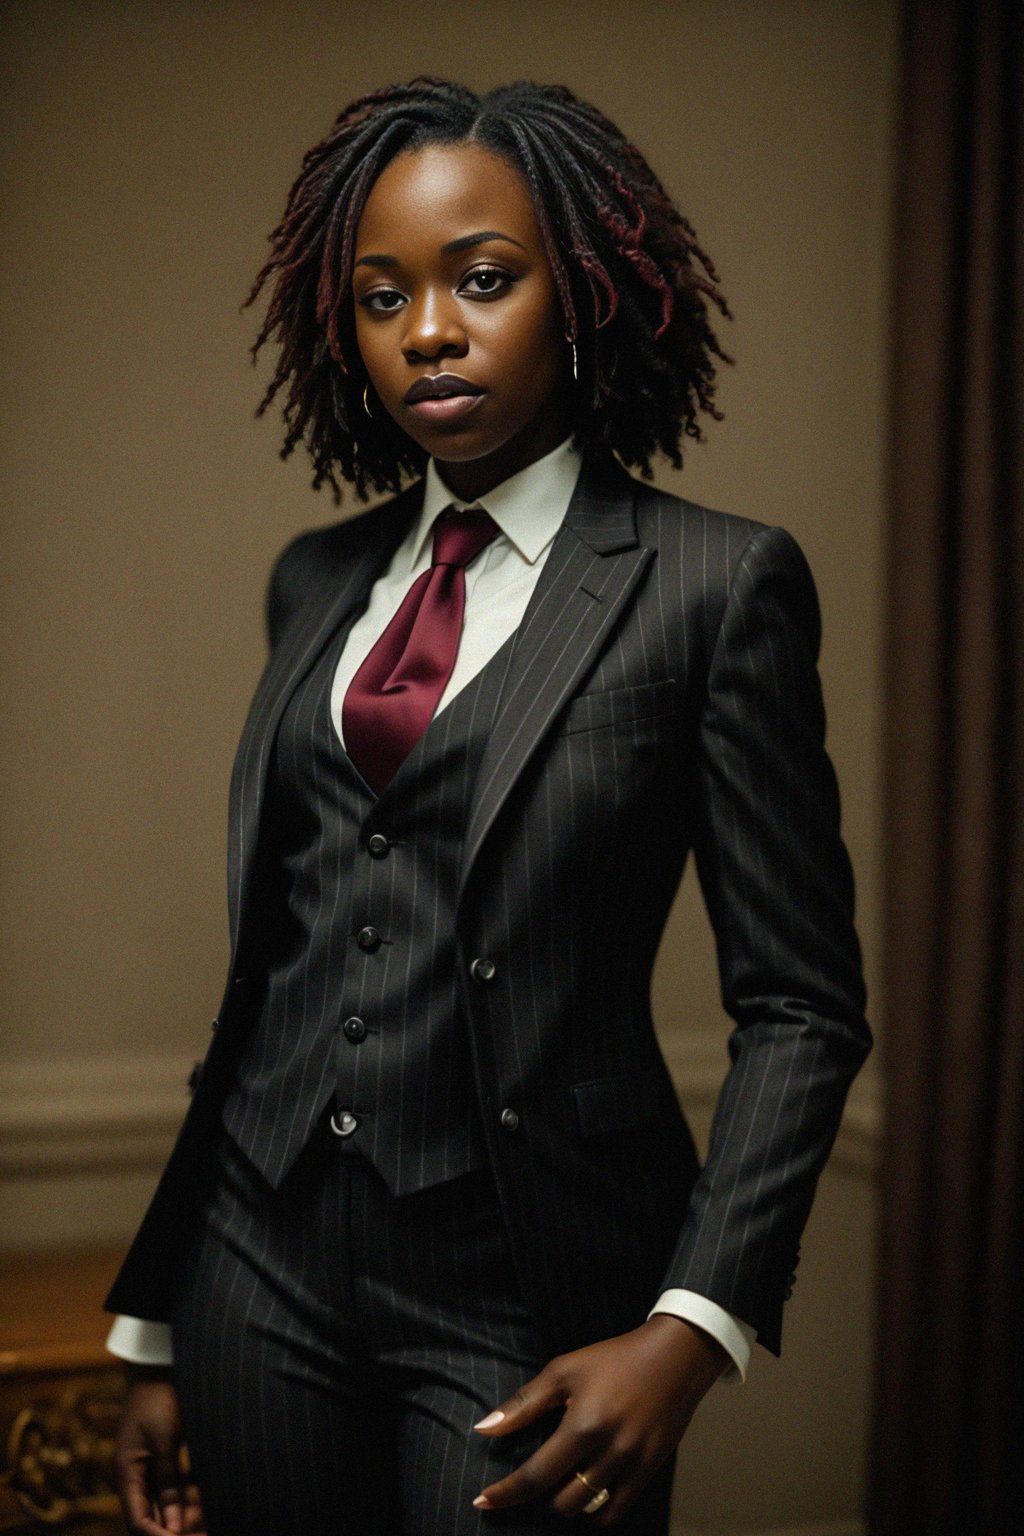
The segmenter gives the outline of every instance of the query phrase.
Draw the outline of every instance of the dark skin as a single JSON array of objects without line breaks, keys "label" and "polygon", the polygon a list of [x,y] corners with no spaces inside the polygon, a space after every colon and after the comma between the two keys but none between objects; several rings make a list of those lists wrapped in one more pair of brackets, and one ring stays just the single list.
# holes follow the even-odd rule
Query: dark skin
[{"label": "dark skin", "polygon": [[[417,443],[436,460],[445,483],[460,500],[472,500],[553,449],[567,434],[571,357],[556,291],[530,196],[517,170],[480,146],[431,147],[397,157],[384,169],[370,193],[357,230],[353,282],[357,342],[376,400]],[[404,395],[416,378],[452,371],[486,391],[473,411],[457,422],[437,423],[424,419],[404,403]],[[445,250],[452,242],[483,236],[465,249]]]},{"label": "dark skin", "polygon": [[205,1525],[198,1487],[188,1479],[187,1452],[182,1435],[179,1405],[171,1368],[126,1365],[126,1401],[116,1440],[114,1458],[115,1480],[128,1530],[141,1536],[165,1536],[165,1532],[205,1533]]},{"label": "dark skin", "polygon": [[[435,146],[400,155],[387,166],[372,189],[357,230],[353,287],[357,341],[369,381],[371,410],[385,410],[434,459],[446,485],[460,500],[471,501],[550,451],[568,434],[571,355],[558,298],[528,188],[514,166],[477,145]],[[559,1421],[537,1451],[506,1477],[482,1489],[473,1503],[493,1511],[537,1501],[566,1519],[580,1516],[596,1489],[608,1488],[610,1500],[587,1520],[592,1527],[611,1527],[622,1517],[678,1443],[700,1401],[728,1363],[726,1351],[709,1334],[677,1317],[659,1313],[631,1331],[559,1356],[475,1426],[478,1434],[497,1437],[515,1433],[550,1413]],[[205,1530],[198,1489],[189,1480],[172,1370],[128,1366],[129,1393],[115,1451],[119,1491],[130,1530],[142,1536]],[[417,377],[454,372],[485,391],[471,410],[454,420],[435,420],[413,411],[403,397]]]}]

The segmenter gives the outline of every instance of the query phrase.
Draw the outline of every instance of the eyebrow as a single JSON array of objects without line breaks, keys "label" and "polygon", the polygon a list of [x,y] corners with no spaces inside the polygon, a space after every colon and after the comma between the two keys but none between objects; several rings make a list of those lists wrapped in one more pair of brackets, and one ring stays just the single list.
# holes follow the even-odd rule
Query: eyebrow
[{"label": "eyebrow", "polygon": [[[442,255],[454,254],[481,244],[497,240],[506,242],[525,250],[525,246],[514,238],[495,230],[485,230],[459,237],[444,244],[441,248]],[[398,265],[397,257],[381,253],[372,253],[361,257],[355,262],[355,266],[368,265],[383,267],[394,267]]]}]

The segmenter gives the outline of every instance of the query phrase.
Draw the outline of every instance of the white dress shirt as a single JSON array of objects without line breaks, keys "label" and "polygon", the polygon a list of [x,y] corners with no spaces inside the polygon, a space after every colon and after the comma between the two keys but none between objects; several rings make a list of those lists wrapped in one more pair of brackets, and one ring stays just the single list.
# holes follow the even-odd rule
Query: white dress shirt
[{"label": "white dress shirt", "polygon": [[[445,486],[433,460],[428,462],[422,511],[397,550],[386,572],[374,583],[366,609],[351,628],[336,669],[331,694],[332,721],[343,746],[342,705],[353,676],[399,606],[415,579],[431,565],[433,521],[445,507],[483,506],[501,531],[466,568],[466,600],[463,626],[455,666],[437,707],[439,711],[478,673],[519,625],[541,570],[570,503],[582,462],[569,439],[471,504],[459,501]],[[707,1297],[678,1287],[662,1294],[650,1313],[671,1313],[703,1329],[720,1342],[732,1360],[721,1379],[744,1380],[756,1331]],[[140,1364],[172,1364],[173,1356],[170,1325],[119,1315],[106,1339],[109,1352]]]}]

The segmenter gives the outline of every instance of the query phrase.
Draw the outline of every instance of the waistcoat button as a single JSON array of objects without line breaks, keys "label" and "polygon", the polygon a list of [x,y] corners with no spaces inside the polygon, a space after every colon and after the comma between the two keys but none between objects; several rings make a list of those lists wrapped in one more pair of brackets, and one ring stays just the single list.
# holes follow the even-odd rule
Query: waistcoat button
[{"label": "waistcoat button", "polygon": [[500,1123],[501,1127],[508,1132],[514,1132],[518,1130],[520,1122],[520,1117],[514,1109],[506,1108],[501,1112]]},{"label": "waistcoat button", "polygon": [[375,833],[370,838],[367,845],[370,855],[375,858],[381,859],[387,856],[389,851],[390,845],[387,837],[379,833]]},{"label": "waistcoat button", "polygon": [[470,973],[475,982],[486,983],[492,981],[496,974],[496,967],[493,961],[485,958],[478,958],[473,960],[470,969]]},{"label": "waistcoat button", "polygon": [[350,1111],[346,1110],[331,1114],[330,1123],[332,1131],[340,1137],[348,1137],[357,1129],[359,1122],[357,1116]]},{"label": "waistcoat button", "polygon": [[347,1039],[354,1043],[360,1043],[366,1038],[367,1028],[363,1020],[353,1015],[345,1020],[343,1026],[343,1031]]},{"label": "waistcoat button", "polygon": [[373,952],[378,948],[381,942],[381,936],[376,928],[369,926],[364,926],[357,934],[357,942],[360,948],[366,952]]}]

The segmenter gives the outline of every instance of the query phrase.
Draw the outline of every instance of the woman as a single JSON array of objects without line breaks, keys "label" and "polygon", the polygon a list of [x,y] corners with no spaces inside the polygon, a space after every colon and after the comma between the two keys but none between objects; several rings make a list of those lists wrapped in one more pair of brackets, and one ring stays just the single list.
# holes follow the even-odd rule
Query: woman
[{"label": "woman", "polygon": [[[673,1452],[699,1400],[723,1371],[742,1375],[754,1335],[776,1352],[802,1227],[852,1079],[869,1046],[851,892],[815,667],[819,634],[814,586],[798,548],[783,531],[705,510],[629,478],[712,417],[717,344],[707,310],[727,311],[711,264],[638,151],[599,113],[563,89],[520,84],[478,98],[462,87],[424,77],[353,102],[306,158],[252,296],[274,284],[262,333],[281,353],[261,410],[285,390],[286,454],[305,443],[319,484],[396,493],[383,507],[290,544],[270,579],[270,659],[246,725],[233,777],[230,862],[233,962],[218,1027],[169,1166],[106,1305],[120,1313],[110,1347],[134,1362],[117,1455],[122,1499],[133,1531],[408,1533],[550,1530],[559,1516],[646,1534],[666,1531]],[[692,846],[716,934],[733,1057],[702,1172],[652,1032],[648,981],[668,908]]]}]

